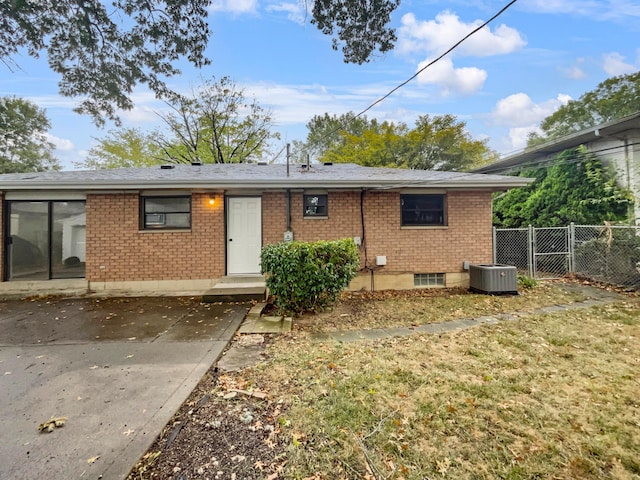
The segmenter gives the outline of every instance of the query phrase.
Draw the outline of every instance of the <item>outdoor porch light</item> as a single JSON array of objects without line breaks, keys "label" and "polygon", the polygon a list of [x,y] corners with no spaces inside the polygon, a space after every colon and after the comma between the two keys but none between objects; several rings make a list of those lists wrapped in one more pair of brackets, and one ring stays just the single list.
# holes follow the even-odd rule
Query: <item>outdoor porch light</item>
[{"label": "outdoor porch light", "polygon": [[209,205],[213,206],[215,203],[215,198],[213,197],[209,197]]}]

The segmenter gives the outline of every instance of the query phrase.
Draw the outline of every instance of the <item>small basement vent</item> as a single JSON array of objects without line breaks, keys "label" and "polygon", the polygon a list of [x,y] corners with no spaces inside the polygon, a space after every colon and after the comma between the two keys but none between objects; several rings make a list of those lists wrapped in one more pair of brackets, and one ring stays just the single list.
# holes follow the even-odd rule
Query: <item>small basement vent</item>
[{"label": "small basement vent", "polygon": [[491,294],[504,293],[510,293],[517,294],[517,270],[515,266],[492,264],[485,264],[483,265],[470,265],[469,271],[470,279],[470,289],[478,292]]}]

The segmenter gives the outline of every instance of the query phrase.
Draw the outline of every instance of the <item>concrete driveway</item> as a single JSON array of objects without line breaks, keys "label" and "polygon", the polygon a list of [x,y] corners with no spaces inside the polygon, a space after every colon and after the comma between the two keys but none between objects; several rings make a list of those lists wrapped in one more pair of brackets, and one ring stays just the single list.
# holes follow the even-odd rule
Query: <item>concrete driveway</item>
[{"label": "concrete driveway", "polygon": [[[245,316],[250,305],[200,304],[197,299],[144,297],[139,298],[102,299],[92,298],[0,301],[0,472],[0,479],[123,479],[149,447],[161,430],[225,348]],[[38,433],[38,424],[58,416],[67,417],[66,424],[50,433]]]}]

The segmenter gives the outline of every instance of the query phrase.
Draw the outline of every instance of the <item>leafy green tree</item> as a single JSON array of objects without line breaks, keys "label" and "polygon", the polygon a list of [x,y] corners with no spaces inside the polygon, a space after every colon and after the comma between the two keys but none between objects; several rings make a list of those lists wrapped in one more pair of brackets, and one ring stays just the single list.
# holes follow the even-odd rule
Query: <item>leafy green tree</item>
[{"label": "leafy green tree", "polygon": [[540,126],[544,135],[532,134],[529,138],[529,146],[535,145],[551,139],[557,138],[629,115],[640,111],[640,71],[636,73],[612,77],[599,84],[595,89],[584,94],[577,100],[573,100],[564,105],[551,115],[544,119]]},{"label": "leafy green tree", "polygon": [[407,159],[407,127],[403,124],[396,125],[389,122],[378,124],[374,119],[370,125],[359,134],[341,132],[341,143],[324,154],[321,158],[323,162],[346,163],[354,163],[371,167],[404,167]]},{"label": "leafy green tree", "polygon": [[364,114],[358,118],[354,112],[349,112],[341,115],[330,115],[326,113],[323,115],[315,115],[306,125],[308,132],[306,140],[303,147],[305,152],[309,154],[312,159],[320,159],[330,150],[334,149],[343,144],[346,136],[350,135],[361,136],[366,129],[371,128],[371,123]]},{"label": "leafy green tree", "polygon": [[[119,122],[117,109],[128,110],[134,107],[130,95],[136,85],[145,84],[160,98],[165,98],[171,93],[164,79],[181,74],[175,63],[184,58],[197,67],[211,63],[205,54],[210,35],[207,18],[211,0],[115,0],[108,2],[96,0],[5,0],[0,3],[0,61],[11,69],[17,65],[13,58],[24,52],[35,58],[45,53],[51,69],[60,75],[59,90],[63,96],[83,98],[76,107],[77,112],[91,115],[96,124],[104,124],[106,118]],[[391,14],[398,6],[400,0],[314,0],[311,20],[323,33],[333,37],[333,49],[342,46],[345,62],[363,64],[378,50],[383,53],[392,49],[396,38],[394,30],[387,27]]]},{"label": "leafy green tree", "polygon": [[104,138],[96,139],[98,144],[90,149],[86,158],[83,162],[78,162],[74,165],[81,168],[96,169],[139,167],[150,166],[166,163],[167,159],[157,141],[158,133],[145,133],[136,128],[112,129]]},{"label": "leafy green tree", "polygon": [[565,151],[558,155],[552,164],[547,167],[523,172],[519,175],[535,178],[534,182],[527,187],[513,189],[499,196],[494,203],[494,225],[509,228],[521,227],[529,225],[544,227],[557,226],[565,226],[572,222],[580,224],[600,224],[606,221],[621,221],[626,219],[629,207],[633,204],[633,198],[630,192],[617,186],[614,173],[605,167],[597,156],[580,147],[576,149]]},{"label": "leafy green tree", "polygon": [[314,117],[308,124],[307,149],[316,153],[321,161],[329,161],[339,163],[355,163],[368,166],[395,167],[432,170],[466,170],[497,159],[497,154],[487,147],[486,141],[474,140],[466,130],[466,124],[458,120],[452,115],[433,116],[425,115],[418,118],[414,127],[410,129],[406,124],[389,122],[378,123],[375,119],[369,120],[364,116],[355,118],[355,114],[351,112],[339,117],[326,115]]},{"label": "leafy green tree", "polygon": [[428,115],[420,116],[416,122],[415,128],[411,130],[407,136],[409,148],[406,163],[409,168],[431,170],[465,171],[497,159],[497,154],[487,147],[486,141],[474,140],[466,130],[466,122],[458,121],[455,116],[447,114],[432,117]]},{"label": "leafy green tree", "polygon": [[313,17],[312,21],[324,34],[333,35],[332,48],[337,51],[341,44],[345,62],[361,64],[367,62],[377,49],[382,53],[392,50],[397,39],[393,29],[387,28],[391,14],[398,6],[401,0],[314,0],[313,5]]},{"label": "leafy green tree", "polygon": [[39,108],[33,102],[16,97],[0,97],[0,173],[17,173],[42,171],[60,168],[57,160],[53,155],[54,146],[47,138],[47,132],[50,127],[50,123],[44,110]]},{"label": "leafy green tree", "polygon": [[61,75],[59,90],[62,95],[72,97],[85,97],[76,108],[77,112],[90,114],[96,123],[104,124],[104,117],[117,120],[116,109],[130,110],[133,106],[130,94],[134,86],[143,83],[159,96],[164,96],[168,90],[163,78],[181,73],[174,63],[184,57],[197,67],[210,63],[203,55],[210,33],[207,22],[207,10],[210,0],[115,0],[108,2],[97,0],[23,0],[0,2],[0,60],[12,67],[12,57],[25,50],[31,57],[37,57],[44,51],[51,69]]},{"label": "leafy green tree", "polygon": [[272,131],[273,123],[271,113],[260,106],[255,99],[251,100],[246,99],[244,94],[228,76],[217,80],[206,81],[188,97],[175,95],[169,104],[172,110],[169,114],[160,114],[169,129],[170,136],[158,136],[159,141],[164,154],[175,162],[232,163],[244,162],[253,157],[261,157],[266,154],[270,140],[279,138],[279,134]]}]

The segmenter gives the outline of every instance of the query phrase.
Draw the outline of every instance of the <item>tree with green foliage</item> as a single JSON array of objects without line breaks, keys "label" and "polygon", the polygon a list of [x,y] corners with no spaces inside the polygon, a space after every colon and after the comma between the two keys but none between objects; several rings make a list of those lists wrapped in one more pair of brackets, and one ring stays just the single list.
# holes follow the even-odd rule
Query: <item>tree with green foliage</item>
[{"label": "tree with green foliage", "polygon": [[[165,98],[172,93],[164,80],[181,73],[175,64],[184,58],[198,68],[211,63],[205,54],[210,35],[207,17],[211,0],[114,0],[110,2],[99,0],[22,0],[0,2],[0,61],[12,70],[17,64],[14,58],[24,52],[36,58],[44,53],[52,70],[61,76],[59,91],[62,96],[82,98],[75,111],[91,115],[95,123],[102,125],[107,118],[119,122],[117,110],[130,110],[133,106],[131,93],[138,84],[145,84],[160,98]],[[396,40],[394,30],[387,27],[391,14],[398,6],[400,0],[314,0],[311,19],[320,31],[333,37],[333,49],[342,46],[345,62],[361,64],[369,60],[376,51],[383,53],[392,49]]]},{"label": "tree with green foliage", "polygon": [[321,157],[322,162],[345,163],[353,163],[370,167],[402,167],[406,164],[407,141],[405,136],[408,128],[403,124],[396,125],[390,122],[384,122],[380,124],[373,119],[369,125],[359,134],[348,133],[345,131],[341,132],[341,140],[340,144],[329,150]]},{"label": "tree with green foliage", "polygon": [[260,158],[266,154],[271,140],[279,138],[279,134],[272,131],[273,123],[271,113],[259,105],[255,99],[249,100],[228,76],[217,80],[204,81],[202,85],[193,91],[191,96],[174,95],[168,104],[172,108],[170,113],[160,115],[167,125],[170,135],[158,135],[158,140],[166,158],[179,163],[199,162],[206,163],[240,163],[252,158]]},{"label": "tree with green foliage", "polygon": [[307,125],[309,129],[305,146],[307,151],[315,152],[321,162],[354,163],[367,166],[408,168],[430,170],[451,170],[464,171],[491,161],[497,158],[497,154],[488,148],[486,141],[474,140],[466,130],[466,122],[458,121],[454,115],[419,116],[413,129],[403,123],[379,122],[374,119],[370,120],[365,116],[357,117],[351,112],[339,117],[327,115],[314,117]]},{"label": "tree with green foliage", "polygon": [[253,157],[260,158],[268,153],[269,141],[280,136],[272,131],[272,116],[254,100],[248,101],[243,94],[227,76],[219,81],[211,80],[194,90],[191,97],[174,95],[169,113],[158,113],[168,127],[165,131],[158,130],[147,133],[135,128],[119,129],[112,130],[93,147],[84,161],[75,164],[80,167],[92,169],[151,166],[166,163],[235,163],[244,162]]},{"label": "tree with green foliage", "polygon": [[622,75],[610,78],[599,84],[595,89],[584,94],[577,100],[571,100],[541,122],[542,135],[534,133],[530,135],[528,145],[532,146],[582,130],[590,128],[640,111],[640,71],[632,74]]},{"label": "tree with green foliage", "polygon": [[24,51],[34,58],[45,52],[51,69],[60,75],[59,90],[63,96],[84,98],[75,109],[79,112],[91,115],[96,123],[104,124],[104,117],[117,120],[117,109],[130,110],[134,105],[129,95],[137,84],[145,84],[158,96],[163,97],[169,90],[163,78],[177,75],[181,71],[174,65],[178,59],[185,58],[198,67],[208,64],[209,60],[204,55],[210,33],[207,22],[207,10],[210,0],[115,0],[109,3],[98,0],[20,0],[0,2],[0,60],[12,67],[13,57]]},{"label": "tree with green foliage", "polygon": [[332,48],[337,51],[341,44],[345,63],[352,63],[361,64],[367,62],[376,50],[382,53],[392,50],[397,39],[395,31],[385,26],[389,23],[391,14],[398,6],[401,0],[375,0],[371,1],[347,0],[314,0],[312,12],[313,17],[312,21],[322,33],[333,36],[332,43]]},{"label": "tree with green foliage", "polygon": [[497,160],[497,154],[489,149],[486,140],[474,140],[466,130],[466,122],[458,121],[454,115],[446,114],[431,117],[427,115],[418,117],[414,128],[407,135],[408,150],[406,163],[409,168],[427,170],[465,171],[482,165]]},{"label": "tree with green foliage", "polygon": [[0,173],[11,173],[34,172],[60,168],[57,160],[53,155],[54,145],[47,139],[47,134],[50,124],[45,111],[30,101],[16,97],[0,97]]},{"label": "tree with green foliage", "polygon": [[354,111],[339,115],[330,115],[326,113],[323,115],[315,115],[306,125],[308,131],[306,139],[303,145],[298,145],[296,150],[300,152],[300,147],[313,159],[320,159],[329,151],[336,148],[343,143],[344,137],[349,135],[358,136],[363,135],[364,131],[371,127],[372,122],[364,115],[357,117]]},{"label": "tree with green foliage", "polygon": [[136,128],[125,128],[110,130],[105,137],[100,139],[95,139],[98,143],[90,149],[85,160],[81,162],[76,162],[75,166],[82,168],[93,169],[123,168],[153,166],[168,162],[157,140],[159,133],[146,133]]},{"label": "tree with green foliage", "polygon": [[629,206],[633,204],[633,197],[630,192],[617,186],[614,172],[608,169],[597,156],[588,152],[584,146],[560,153],[549,167],[525,171],[519,175],[536,179],[527,187],[513,189],[499,195],[494,202],[494,225],[503,228],[515,228],[530,225],[542,227],[565,226],[572,222],[580,224],[594,225],[608,221],[613,222],[626,220]]}]

